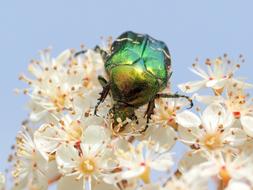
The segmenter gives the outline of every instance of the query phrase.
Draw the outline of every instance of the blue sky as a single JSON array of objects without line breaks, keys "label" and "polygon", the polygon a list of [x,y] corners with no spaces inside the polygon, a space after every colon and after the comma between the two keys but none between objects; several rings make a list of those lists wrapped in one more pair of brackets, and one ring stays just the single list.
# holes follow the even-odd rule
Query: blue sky
[{"label": "blue sky", "polygon": [[19,74],[25,72],[30,59],[38,57],[37,52],[41,49],[52,46],[54,55],[67,48],[78,48],[82,42],[89,47],[93,47],[101,42],[100,36],[111,36],[115,37],[127,30],[132,30],[141,33],[147,33],[156,38],[165,41],[171,51],[173,72],[172,81],[173,89],[176,90],[176,84],[190,80],[197,79],[188,69],[197,55],[202,60],[208,57],[212,58],[227,53],[233,58],[237,58],[240,53],[245,54],[246,62],[238,74],[248,78],[248,82],[253,82],[252,77],[253,65],[253,27],[252,23],[253,13],[253,0],[214,0],[210,1],[198,0],[185,1],[181,0],[129,0],[125,1],[121,0],[92,0],[88,1],[82,0],[63,1],[57,0],[45,0],[41,1],[27,0],[20,1],[10,0],[0,2],[0,101],[1,108],[0,113],[1,130],[0,137],[0,171],[5,170],[7,156],[13,143],[21,122],[27,115],[25,107],[27,99],[23,96],[14,96],[13,88],[25,86],[17,79]]}]

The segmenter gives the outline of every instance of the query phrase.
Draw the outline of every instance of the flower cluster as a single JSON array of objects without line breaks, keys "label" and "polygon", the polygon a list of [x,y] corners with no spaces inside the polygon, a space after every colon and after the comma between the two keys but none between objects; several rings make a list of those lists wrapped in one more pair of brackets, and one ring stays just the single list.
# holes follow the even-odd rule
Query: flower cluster
[{"label": "flower cluster", "polygon": [[[146,125],[146,119],[143,119],[147,104],[135,110],[138,122],[127,119],[125,121],[117,120],[117,126],[110,110],[114,103],[111,97],[107,97],[98,109],[98,116],[93,114],[100,94],[103,88],[97,79],[99,75],[106,76],[103,59],[100,54],[93,50],[88,49],[78,53],[70,49],[63,51],[57,58],[52,58],[50,49],[46,49],[40,53],[42,58],[38,61],[32,60],[28,68],[29,76],[21,75],[20,79],[28,84],[28,88],[22,91],[31,98],[28,104],[29,116],[16,137],[16,143],[12,161],[13,165],[11,173],[13,178],[12,189],[17,190],[30,189],[45,190],[55,183],[58,190],[155,190],[205,190],[214,185],[219,190],[236,190],[240,188],[249,190],[253,188],[253,105],[245,89],[252,86],[239,79],[234,78],[234,72],[241,66],[229,59],[227,55],[214,60],[206,59],[207,73],[194,62],[192,71],[203,78],[203,80],[179,85],[180,89],[186,93],[191,93],[204,88],[211,88],[215,95],[202,96],[196,93],[191,96],[195,105],[191,110],[187,110],[189,102],[183,98],[165,98],[156,100],[154,112],[148,125],[147,131],[141,132]],[[4,177],[0,174],[0,189],[5,187],[5,181]],[[178,148],[172,149],[177,146],[185,150],[175,154]],[[244,59],[240,55],[240,60]]]}]

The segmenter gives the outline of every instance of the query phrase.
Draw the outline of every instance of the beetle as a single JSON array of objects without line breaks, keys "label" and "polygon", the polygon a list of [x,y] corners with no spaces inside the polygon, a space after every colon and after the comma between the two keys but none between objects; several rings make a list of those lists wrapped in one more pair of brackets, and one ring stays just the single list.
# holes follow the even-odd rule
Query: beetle
[{"label": "beetle", "polygon": [[157,40],[146,34],[141,34],[130,31],[127,31],[120,35],[112,44],[109,52],[104,51],[98,46],[95,47],[95,51],[99,52],[101,55],[105,64],[104,65],[109,80],[108,81],[102,76],[98,76],[98,79],[103,88],[97,103],[95,107],[94,114],[97,115],[97,111],[99,106],[106,98],[109,93],[110,93],[114,102],[110,111],[113,115],[114,123],[117,124],[117,118],[120,118],[124,122],[127,118],[138,121],[135,112],[136,109],[148,103],[147,109],[144,115],[146,118],[146,125],[144,129],[140,131],[141,133],[146,131],[152,114],[154,113],[155,103],[155,99],[160,98],[178,98],[182,97],[188,99],[190,103],[190,109],[193,105],[192,100],[187,96],[176,93],[175,94],[159,93],[165,89],[171,76],[171,59],[169,51],[165,43],[161,41]]}]

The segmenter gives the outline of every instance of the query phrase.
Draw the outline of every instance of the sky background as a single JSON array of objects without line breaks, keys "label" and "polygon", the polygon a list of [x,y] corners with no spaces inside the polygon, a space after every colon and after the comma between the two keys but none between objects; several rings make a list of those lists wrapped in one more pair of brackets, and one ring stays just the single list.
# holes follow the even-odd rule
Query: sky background
[{"label": "sky background", "polygon": [[253,82],[252,76],[253,72],[253,27],[252,23],[253,13],[252,9],[253,5],[253,0],[187,0],[129,0],[125,1],[121,0],[74,0],[70,1],[50,0],[37,1],[31,0],[6,0],[0,0],[0,107],[0,171],[4,170],[7,166],[6,162],[11,146],[15,141],[15,136],[23,119],[28,115],[25,107],[27,100],[23,95],[17,96],[12,92],[14,88],[21,88],[25,85],[17,79],[19,74],[26,72],[29,60],[38,57],[38,51],[49,46],[53,47],[53,56],[68,48],[78,48],[82,42],[89,48],[101,43],[100,36],[111,36],[116,37],[126,30],[130,30],[141,33],[146,33],[165,42],[169,47],[172,58],[173,75],[171,79],[174,91],[177,84],[198,78],[188,70],[195,58],[199,57],[203,62],[206,57],[213,58],[227,53],[232,57],[236,59],[241,52],[247,60],[238,74],[247,77],[249,82]]}]

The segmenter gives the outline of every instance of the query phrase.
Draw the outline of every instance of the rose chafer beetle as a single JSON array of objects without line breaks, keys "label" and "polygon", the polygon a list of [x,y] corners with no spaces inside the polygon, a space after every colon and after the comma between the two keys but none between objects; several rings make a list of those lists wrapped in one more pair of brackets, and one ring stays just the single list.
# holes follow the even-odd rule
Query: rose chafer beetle
[{"label": "rose chafer beetle", "polygon": [[148,103],[147,109],[143,116],[148,120],[145,129],[139,131],[143,132],[148,128],[148,124],[155,107],[155,99],[160,98],[181,98],[179,97],[187,98],[190,102],[192,108],[193,104],[192,101],[188,96],[177,94],[158,93],[166,88],[167,84],[172,73],[170,69],[171,63],[170,53],[165,43],[155,39],[146,34],[140,34],[128,31],[122,34],[112,43],[110,52],[105,51],[96,46],[95,50],[99,52],[104,60],[106,73],[107,73],[109,81],[108,81],[103,77],[99,75],[98,79],[104,90],[99,94],[101,95],[95,108],[94,113],[96,115],[99,104],[103,102],[109,93],[110,93],[114,101],[113,106],[110,111],[113,115],[114,123],[117,124],[117,117],[124,121],[128,118],[137,121],[137,118],[135,114],[136,109]]}]

